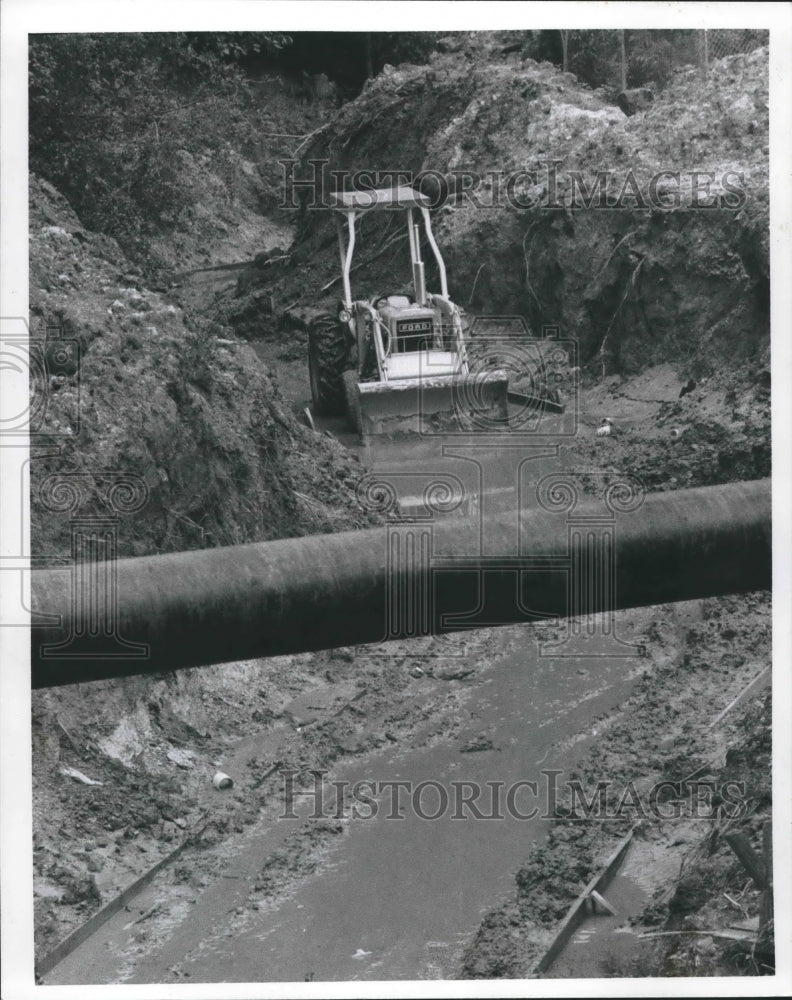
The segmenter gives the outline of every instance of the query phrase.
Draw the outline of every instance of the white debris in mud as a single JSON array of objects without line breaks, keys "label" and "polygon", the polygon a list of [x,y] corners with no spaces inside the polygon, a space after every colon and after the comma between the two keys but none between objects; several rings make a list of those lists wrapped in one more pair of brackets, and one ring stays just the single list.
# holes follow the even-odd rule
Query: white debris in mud
[{"label": "white debris in mud", "polygon": [[48,883],[36,881],[34,883],[34,896],[45,899],[52,899],[60,902],[65,894],[65,890],[61,888]]},{"label": "white debris in mud", "polygon": [[82,772],[74,768],[68,766],[64,766],[60,770],[61,775],[68,777],[87,785],[102,786],[103,782],[91,778],[87,776]]},{"label": "white debris in mud", "polygon": [[571,120],[584,118],[593,122],[616,123],[624,123],[628,117],[617,107],[607,107],[594,110],[582,108],[571,104],[556,104],[551,106],[550,116],[554,118]]},{"label": "white debris in mud", "polygon": [[135,760],[152,742],[152,734],[150,720],[146,711],[142,706],[138,705],[133,715],[126,715],[122,717],[115,729],[110,735],[98,742],[99,749],[108,756],[120,762],[127,767],[132,766]]},{"label": "white debris in mud", "polygon": [[612,419],[605,417],[596,431],[597,437],[610,436],[612,432]]},{"label": "white debris in mud", "polygon": [[166,755],[169,760],[181,768],[188,769],[193,768],[196,755],[194,751],[188,750],[184,750],[177,748],[169,749]]}]

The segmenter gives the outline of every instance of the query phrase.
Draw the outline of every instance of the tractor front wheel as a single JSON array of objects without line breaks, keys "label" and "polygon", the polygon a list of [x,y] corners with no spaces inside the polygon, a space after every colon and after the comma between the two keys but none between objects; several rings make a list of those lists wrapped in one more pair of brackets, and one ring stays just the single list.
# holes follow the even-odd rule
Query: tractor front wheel
[{"label": "tractor front wheel", "polygon": [[344,414],[346,404],[343,378],[344,372],[349,367],[349,335],[345,326],[334,315],[324,314],[313,320],[309,329],[309,372],[311,392],[314,409],[317,414],[329,416]]}]

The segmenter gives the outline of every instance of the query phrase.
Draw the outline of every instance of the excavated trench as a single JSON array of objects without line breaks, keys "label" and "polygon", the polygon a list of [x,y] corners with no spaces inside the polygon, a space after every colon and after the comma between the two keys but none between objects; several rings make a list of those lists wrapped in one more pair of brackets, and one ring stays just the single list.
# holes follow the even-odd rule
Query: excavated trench
[{"label": "excavated trench", "polygon": [[[349,689],[340,710],[333,684],[314,686],[287,706],[279,723],[230,747],[214,763],[236,777],[236,790],[257,819],[217,842],[189,848],[177,867],[163,871],[154,882],[43,978],[44,983],[349,981],[458,977],[482,919],[513,892],[513,876],[533,846],[543,843],[555,819],[549,783],[566,781],[602,735],[624,723],[640,738],[640,729],[625,710],[652,683],[663,698],[668,662],[681,663],[687,627],[675,628],[671,649],[651,639],[659,608],[618,613],[615,626],[629,656],[615,657],[588,647],[586,657],[539,655],[538,638],[562,636],[564,627],[510,627],[468,633],[428,657],[409,643],[353,652],[362,675],[395,668],[411,674],[406,690],[375,707]],[[363,449],[340,420],[319,425],[358,452],[372,474],[394,485],[403,514],[419,513],[426,479],[456,474],[475,509],[513,509],[517,496],[518,472],[531,448],[490,448],[476,458],[474,478],[464,473],[472,464],[457,442],[380,442]],[[657,880],[638,885],[628,873],[614,882],[613,898],[620,915],[584,923],[548,972],[550,976],[608,975],[608,962],[627,961],[636,943],[624,930],[627,917],[642,908]],[[305,769],[323,763],[310,749],[316,734],[343,710],[361,716],[355,743],[345,742],[324,774],[322,806],[317,812],[317,786],[295,799],[294,817],[283,819],[285,781],[276,767],[287,732]],[[502,816],[486,820],[458,802],[461,788],[520,790]],[[561,418],[549,417],[548,436],[531,444],[544,452],[530,461],[532,479],[575,463],[574,451],[547,447]],[[380,782],[372,816],[358,816],[348,795],[341,801],[332,782]],[[298,411],[307,400],[308,387],[301,363],[280,362],[280,382]],[[394,818],[393,781],[425,788],[416,807],[408,795],[403,819]],[[691,602],[682,621],[701,620],[700,602]],[[266,362],[277,348],[261,343],[256,350]],[[727,683],[735,691],[746,675],[739,670]],[[481,812],[495,813],[491,792]],[[536,936],[539,948],[550,941],[544,930]],[[366,736],[381,734],[371,750]]]},{"label": "excavated trench", "polygon": [[[594,736],[569,742],[570,734],[587,732],[593,719],[614,713],[631,692],[640,660],[608,659],[567,661],[560,672],[558,659],[537,656],[533,635],[524,629],[504,629],[482,648],[454,660],[458,673],[475,672],[471,681],[445,682],[450,691],[429,718],[411,727],[410,741],[345,759],[332,769],[333,782],[426,783],[415,808],[409,791],[397,801],[389,789],[378,795],[375,817],[371,805],[356,817],[327,782],[319,809],[315,784],[296,800],[295,819],[277,818],[283,802],[269,804],[246,782],[241,785],[262,811],[258,823],[216,848],[204,890],[186,899],[184,889],[168,871],[44,978],[46,983],[198,981],[219,982],[442,978],[455,978],[464,946],[485,912],[509,892],[512,874],[533,841],[544,839],[548,818],[546,792],[558,771],[567,774]],[[235,775],[243,771],[243,758],[271,753],[272,733],[248,740],[221,765]],[[459,798],[464,783],[497,790],[480,799],[479,809],[492,819],[475,819]],[[287,881],[271,896],[261,884],[261,875],[273,861],[288,869]],[[627,637],[647,625],[647,612],[631,612],[620,624]],[[528,780],[537,783],[538,796],[522,785],[507,810],[507,791]],[[318,848],[308,852],[301,846],[319,827]],[[420,680],[413,703],[404,707],[420,718]],[[517,650],[504,655],[505,640]],[[135,920],[155,911],[141,926]]]},{"label": "excavated trench", "polygon": [[[625,781],[688,774],[698,762],[723,758],[736,734],[730,719],[710,733],[706,726],[769,662],[769,602],[762,596],[624,611],[616,616],[617,634],[646,648],[647,656],[564,658],[538,655],[538,639],[562,639],[566,625],[478,630],[435,644],[418,641],[199,671],[108,692],[108,708],[88,690],[51,710],[65,737],[42,734],[40,813],[55,801],[67,833],[74,814],[80,819],[73,842],[43,819],[38,909],[51,914],[62,851],[86,858],[85,878],[102,865],[101,903],[138,875],[169,841],[207,814],[211,830],[43,979],[47,983],[184,982],[523,977],[539,962],[568,906],[624,831],[624,823],[567,828],[552,818],[424,819],[408,808],[405,820],[377,819],[354,818],[349,800],[328,816],[305,816],[311,800],[297,800],[298,819],[283,819],[283,767],[328,769],[327,779],[453,783],[544,780],[543,771]],[[460,483],[464,502],[434,516],[514,509],[521,462],[535,483],[542,471],[569,469],[590,475],[585,490],[596,493],[623,469],[641,477],[650,491],[763,477],[769,474],[769,351],[766,334],[767,254],[763,252],[761,142],[746,139],[758,193],[737,221],[733,212],[478,212],[462,205],[442,216],[437,231],[456,285],[451,295],[474,311],[522,313],[538,328],[551,320],[580,338],[589,367],[576,436],[556,452],[551,419],[547,438],[476,451],[439,441],[360,448],[341,420],[323,425],[335,443],[287,428],[277,395],[251,377],[252,351],[229,336],[247,336],[298,415],[309,400],[303,330],[276,329],[275,316],[317,305],[315,288],[336,274],[336,244],[309,232],[280,278],[264,268],[248,297],[234,295],[236,271],[198,273],[173,292],[197,315],[223,315],[220,340],[211,335],[189,354],[196,370],[185,371],[181,350],[163,350],[183,435],[173,443],[173,407],[149,386],[138,406],[151,425],[151,398],[159,403],[157,449],[110,452],[111,468],[123,462],[147,476],[156,516],[169,498],[166,528],[155,536],[165,549],[189,525],[188,545],[232,544],[241,526],[274,537],[285,530],[326,531],[340,526],[352,479],[373,476],[394,485],[402,515],[423,516],[427,479]],[[472,78],[466,66],[455,67],[429,107],[432,129],[418,135],[413,112],[428,92],[419,66],[385,76],[305,154],[347,151],[333,166],[393,166],[409,134],[415,166],[453,167],[447,152],[455,135],[480,169],[524,155],[526,101],[512,67],[496,65]],[[615,975],[641,953],[623,921],[645,898],[666,899],[703,826],[652,822],[612,892],[621,916],[587,921],[548,975]],[[569,154],[569,167],[611,163],[610,111],[550,66],[521,70],[560,92],[532,114],[548,134],[530,155]],[[665,126],[692,133],[688,81],[681,79],[664,109],[614,125],[629,155],[643,147],[646,172],[678,162]],[[113,319],[113,343],[101,354],[108,305],[120,313],[126,299],[113,268],[102,267],[108,301],[96,294],[96,340],[87,359],[141,359],[139,320]],[[53,760],[126,782],[113,799],[121,826],[96,832],[84,816],[102,809],[95,786],[48,794],[59,779]],[[49,224],[38,239],[53,256],[40,311],[50,316],[63,270],[61,243],[85,265],[68,233]],[[349,145],[362,116],[383,121],[380,104],[399,85],[411,101],[402,128],[366,129]],[[167,724],[196,762],[182,772],[158,745]],[[118,755],[115,770],[82,739],[81,717],[97,708],[98,747]],[[191,450],[199,415],[202,435],[219,455],[207,478]],[[189,792],[192,803],[177,817],[160,780],[163,772]],[[375,290],[390,281],[392,260],[374,255],[364,270]],[[174,307],[147,294],[156,307],[147,336],[176,323]],[[242,508],[225,524],[223,508],[253,496],[268,498],[252,515]],[[719,96],[741,67],[725,65],[705,85]],[[717,132],[712,163],[731,162],[731,144]],[[232,793],[210,787],[216,767],[235,776]],[[494,135],[515,148],[476,153],[476,142]],[[616,434],[602,441],[593,432],[604,413],[614,417]],[[238,486],[262,467],[277,474],[244,491]],[[342,483],[339,455],[346,464],[343,485],[326,504],[318,490]],[[93,391],[99,421],[116,404]],[[680,399],[680,388],[691,374],[700,380],[697,391]],[[744,60],[760,84],[761,52]],[[730,109],[735,129],[757,113]],[[498,100],[468,102],[474,85]],[[571,118],[563,100],[581,101],[585,111]],[[281,484],[285,456],[299,461]],[[249,415],[278,424],[262,431]],[[712,881],[714,897],[731,883]],[[248,456],[252,439],[267,446]],[[91,327],[79,313],[74,328]],[[109,382],[97,368],[96,387]]]}]

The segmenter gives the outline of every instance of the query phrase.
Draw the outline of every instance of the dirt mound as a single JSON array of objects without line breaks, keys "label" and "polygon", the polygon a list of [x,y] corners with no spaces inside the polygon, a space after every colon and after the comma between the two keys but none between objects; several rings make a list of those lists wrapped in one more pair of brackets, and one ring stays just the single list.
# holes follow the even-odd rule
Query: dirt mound
[{"label": "dirt mound", "polygon": [[[53,184],[67,197],[88,229],[111,233],[129,258],[144,270],[149,283],[161,279],[164,272],[253,256],[267,243],[285,236],[276,213],[280,198],[280,158],[288,156],[319,124],[328,98],[312,93],[302,100],[285,77],[270,70],[285,38],[267,33],[227,40],[205,33],[192,38],[187,32],[80,35],[39,34],[30,39],[30,169]],[[248,73],[241,69],[245,47],[250,60]]]},{"label": "dirt mound", "polygon": [[[553,66],[493,50],[485,63],[468,52],[436,55],[428,66],[403,66],[383,72],[315,136],[293,177],[316,181],[315,187],[286,188],[301,222],[290,259],[251,278],[272,297],[274,316],[263,323],[271,329],[285,310],[331,306],[338,295],[337,246],[329,213],[317,207],[334,182],[330,171],[369,171],[362,183],[388,185],[388,170],[415,177],[422,169],[456,174],[461,187],[478,184],[435,213],[435,229],[448,264],[451,297],[474,313],[526,316],[534,332],[551,323],[579,339],[582,360],[598,371],[631,371],[668,359],[712,367],[712,361],[758,350],[768,337],[768,188],[767,49],[714,62],[709,75],[684,67],[645,112],[630,117]],[[394,218],[365,218],[353,282],[357,294],[371,295],[393,285],[394,273],[407,277],[407,249]],[[240,284],[240,296],[227,315],[244,332],[260,309],[250,289]]]},{"label": "dirt mound", "polygon": [[50,555],[69,552],[69,518],[54,504],[52,475],[61,474],[64,482],[91,481],[80,514],[102,511],[101,484],[108,471],[135,475],[144,487],[146,503],[133,517],[121,518],[119,532],[120,555],[138,555],[259,540],[364,525],[369,517],[355,505],[354,490],[359,474],[359,464],[334,442],[299,425],[284,402],[272,376],[248,347],[233,339],[230,330],[189,317],[163,293],[144,287],[138,272],[109,237],[89,233],[50,185],[33,180],[31,187],[31,334],[73,350],[72,362],[49,375],[47,404],[38,432],[56,438],[60,453],[32,463],[32,535],[35,551]]},{"label": "dirt mound", "polygon": [[34,870],[36,954],[40,958],[70,931],[175,848],[208,815],[207,839],[257,819],[260,801],[235,792],[219,794],[210,783],[219,758],[238,735],[261,721],[263,712],[276,719],[290,695],[277,694],[310,682],[314,661],[307,657],[289,657],[278,660],[248,662],[151,677],[138,677],[33,693]]},{"label": "dirt mound", "polygon": [[[716,779],[720,786],[745,789],[747,797],[745,812],[731,818],[716,815],[708,828],[685,856],[682,867],[683,875],[671,891],[658,892],[637,923],[641,930],[657,927],[659,931],[684,931],[689,932],[646,942],[640,960],[646,974],[669,976],[771,975],[775,965],[772,924],[769,929],[769,939],[763,939],[756,948],[752,942],[731,942],[716,937],[720,929],[734,927],[735,922],[757,920],[761,907],[761,894],[754,882],[750,880],[725,838],[737,832],[746,836],[757,856],[761,858],[763,829],[771,815],[771,732],[772,698],[768,695],[754,699],[735,725],[735,741],[726,754],[723,766],[716,771]],[[707,930],[714,931],[715,937],[708,937]]]},{"label": "dirt mound", "polygon": [[640,381],[612,376],[586,396],[592,422],[595,405],[600,415],[612,414],[612,432],[607,438],[596,437],[592,429],[576,438],[575,453],[580,464],[600,470],[604,477],[594,477],[586,484],[593,494],[602,491],[613,477],[627,469],[641,480],[647,492],[681,489],[768,477],[771,473],[769,351],[766,347],[757,357],[695,383],[694,389],[677,399],[679,377],[667,381],[668,366],[647,369]]},{"label": "dirt mound", "polygon": [[[147,264],[161,276],[203,266],[253,259],[259,252],[276,245],[288,246],[291,240],[292,213],[282,209],[282,159],[288,159],[316,129],[320,128],[335,101],[314,97],[300,97],[291,81],[278,73],[261,73],[246,82],[244,93],[217,103],[215,117],[200,126],[200,135],[176,151],[172,168],[176,184],[185,196],[178,212],[164,206],[157,229],[146,237]],[[224,134],[223,121],[226,117],[236,123],[237,131],[222,143],[217,137]]]}]

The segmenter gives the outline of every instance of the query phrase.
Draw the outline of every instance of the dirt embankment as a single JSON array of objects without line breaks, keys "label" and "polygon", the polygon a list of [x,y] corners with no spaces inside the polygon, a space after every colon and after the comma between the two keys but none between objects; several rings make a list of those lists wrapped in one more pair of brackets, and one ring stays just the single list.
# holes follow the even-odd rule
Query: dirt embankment
[{"label": "dirt embankment", "polygon": [[[359,465],[328,437],[317,438],[293,419],[274,378],[247,345],[234,339],[233,331],[192,312],[188,317],[166,292],[149,290],[111,238],[87,232],[65,202],[51,186],[34,178],[31,184],[31,321],[33,338],[62,339],[72,351],[72,360],[47,378],[45,408],[37,431],[58,441],[61,454],[36,460],[32,468],[32,536],[35,552],[50,555],[68,553],[68,517],[59,514],[42,482],[57,473],[102,477],[109,470],[136,476],[145,484],[146,504],[132,516],[119,521],[120,555],[147,554],[274,538],[366,524],[366,515],[353,503]],[[79,514],[96,513],[103,508],[98,482],[88,489]]]},{"label": "dirt embankment", "polygon": [[[760,355],[767,342],[769,317],[767,49],[715,62],[708,77],[690,67],[677,72],[647,111],[631,117],[551,65],[500,53],[493,41],[491,50],[436,54],[429,66],[403,66],[383,72],[333,118],[304,149],[294,177],[319,180],[316,201],[332,186],[331,171],[368,173],[359,183],[370,186],[377,171],[387,187],[387,171],[467,173],[481,183],[434,213],[437,238],[447,260],[451,297],[474,314],[526,316],[537,334],[546,323],[579,340],[581,361],[597,374],[635,370],[670,359],[701,375]],[[316,307],[332,308],[339,295],[336,239],[329,213],[313,207],[311,189],[294,188],[293,202],[301,223],[288,260],[252,269],[227,315],[243,335],[254,336],[297,322]],[[408,253],[398,220],[379,217],[363,222],[353,282],[358,295],[374,295],[408,277]]]}]

